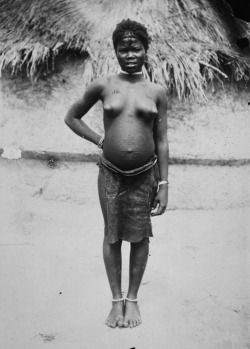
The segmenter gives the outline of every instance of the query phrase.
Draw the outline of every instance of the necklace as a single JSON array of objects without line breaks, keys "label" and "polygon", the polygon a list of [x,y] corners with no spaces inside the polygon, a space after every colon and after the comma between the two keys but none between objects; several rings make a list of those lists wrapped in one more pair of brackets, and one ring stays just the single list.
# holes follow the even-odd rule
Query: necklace
[{"label": "necklace", "polygon": [[142,73],[142,71],[133,73],[129,73],[122,70],[121,69],[121,73],[128,75],[141,75]]}]

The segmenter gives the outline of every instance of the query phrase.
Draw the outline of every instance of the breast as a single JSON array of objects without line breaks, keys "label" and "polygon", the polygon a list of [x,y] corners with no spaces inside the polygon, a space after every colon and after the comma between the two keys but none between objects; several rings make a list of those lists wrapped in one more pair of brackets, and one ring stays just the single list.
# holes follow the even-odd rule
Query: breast
[{"label": "breast", "polygon": [[134,100],[134,108],[138,117],[142,117],[147,118],[151,120],[153,119],[157,116],[158,112],[157,107],[154,100],[149,96],[151,98],[147,98],[147,97],[148,96],[143,94],[138,98]]},{"label": "breast", "polygon": [[112,114],[116,116],[120,115],[124,109],[124,102],[120,101],[122,100],[117,100],[115,101],[109,102],[105,102],[103,106],[103,109],[106,114]]},{"label": "breast", "polygon": [[154,119],[157,115],[158,113],[157,109],[153,107],[147,106],[142,106],[137,108],[137,113],[138,117],[146,118],[147,119],[150,121]]}]

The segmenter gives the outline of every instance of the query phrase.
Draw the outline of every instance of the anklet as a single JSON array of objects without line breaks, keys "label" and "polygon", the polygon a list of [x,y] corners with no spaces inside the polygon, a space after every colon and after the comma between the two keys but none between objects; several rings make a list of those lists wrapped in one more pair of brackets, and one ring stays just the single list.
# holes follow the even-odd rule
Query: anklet
[{"label": "anklet", "polygon": [[117,302],[124,301],[124,298],[119,298],[121,299],[112,299],[112,302]]},{"label": "anklet", "polygon": [[138,298],[134,299],[132,299],[125,297],[125,300],[132,302],[137,302],[138,300]]}]

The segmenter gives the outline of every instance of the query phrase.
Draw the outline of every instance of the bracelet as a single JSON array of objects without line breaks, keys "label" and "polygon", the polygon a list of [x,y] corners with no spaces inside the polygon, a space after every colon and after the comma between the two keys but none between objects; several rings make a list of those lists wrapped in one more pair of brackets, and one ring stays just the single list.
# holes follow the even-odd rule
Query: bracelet
[{"label": "bracelet", "polygon": [[169,184],[168,180],[163,180],[158,183],[159,186],[164,184],[169,185]]},{"label": "bracelet", "polygon": [[98,148],[102,149],[103,147],[104,140],[104,136],[102,136],[97,145],[98,147]]}]

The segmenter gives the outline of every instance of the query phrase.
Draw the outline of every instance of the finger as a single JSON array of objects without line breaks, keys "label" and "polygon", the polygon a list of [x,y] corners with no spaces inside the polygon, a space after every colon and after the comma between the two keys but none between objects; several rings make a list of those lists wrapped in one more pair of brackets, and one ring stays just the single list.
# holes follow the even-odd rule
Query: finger
[{"label": "finger", "polygon": [[157,215],[156,214],[156,213],[158,209],[157,204],[158,206],[157,202],[156,205],[152,208],[151,212],[151,216]]}]

